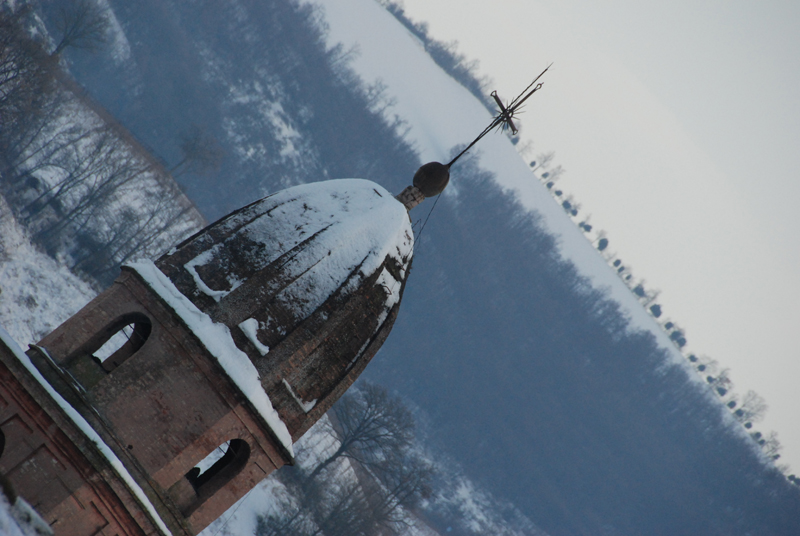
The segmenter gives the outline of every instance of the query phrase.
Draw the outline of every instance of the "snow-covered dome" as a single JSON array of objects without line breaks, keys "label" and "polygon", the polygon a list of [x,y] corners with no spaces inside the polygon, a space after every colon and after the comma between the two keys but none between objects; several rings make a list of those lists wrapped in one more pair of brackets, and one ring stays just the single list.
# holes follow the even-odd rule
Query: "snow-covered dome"
[{"label": "snow-covered dome", "polygon": [[261,384],[295,440],[351,385],[386,338],[396,315],[412,259],[413,237],[407,209],[381,186],[363,179],[342,179],[302,185],[278,192],[240,209],[193,236],[154,263],[177,289],[214,322],[227,326],[236,345],[245,352],[257,369]]}]

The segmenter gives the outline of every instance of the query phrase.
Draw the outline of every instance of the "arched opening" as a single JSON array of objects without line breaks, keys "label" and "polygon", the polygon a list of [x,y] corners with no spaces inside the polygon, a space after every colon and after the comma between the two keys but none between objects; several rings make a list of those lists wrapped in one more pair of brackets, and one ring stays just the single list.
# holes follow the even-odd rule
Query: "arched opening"
[{"label": "arched opening", "polygon": [[184,514],[188,515],[240,473],[245,466],[250,456],[250,445],[243,439],[233,439],[222,444],[195,467],[185,474],[185,478],[191,485],[196,495],[196,500],[184,510]]},{"label": "arched opening", "polygon": [[149,319],[142,314],[135,313],[121,317],[104,331],[107,337],[103,343],[95,350],[91,352],[94,359],[101,364],[104,370],[108,372],[112,371],[139,350],[149,337],[152,327]]},{"label": "arched opening", "polygon": [[85,389],[89,390],[143,347],[150,335],[152,328],[151,320],[142,313],[129,313],[119,317],[98,332],[66,359],[63,365],[70,373]]}]

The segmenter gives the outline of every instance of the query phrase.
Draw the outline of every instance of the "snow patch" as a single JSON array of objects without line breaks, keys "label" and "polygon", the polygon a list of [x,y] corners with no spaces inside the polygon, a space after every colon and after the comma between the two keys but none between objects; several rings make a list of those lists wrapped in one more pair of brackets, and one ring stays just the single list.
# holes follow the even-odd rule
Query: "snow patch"
[{"label": "snow patch", "polygon": [[4,493],[0,493],[0,534],[7,536],[52,536],[53,533],[49,526],[29,504],[22,497],[17,497],[15,503],[11,505]]},{"label": "snow patch", "polygon": [[195,466],[200,470],[198,476],[202,474],[210,468],[227,453],[230,443],[230,439],[216,448]]},{"label": "snow patch", "polygon": [[111,56],[116,64],[122,64],[131,59],[132,55],[131,46],[123,29],[113,10],[109,4],[108,0],[97,0],[98,5],[103,9],[108,24],[107,33],[110,35],[108,40],[111,50]]},{"label": "snow patch", "polygon": [[289,496],[289,492],[284,485],[274,478],[265,478],[249,492],[232,506],[221,516],[202,531],[200,536],[233,536],[252,535],[256,534],[258,516],[268,516],[273,513],[277,513],[281,499]]},{"label": "snow patch", "polygon": [[[272,139],[281,144],[278,153],[281,161],[285,162],[302,160],[304,149],[302,134],[292,125],[291,119],[278,99],[282,92],[280,87],[265,86],[258,79],[242,87],[233,85],[229,86],[229,100],[231,104],[245,106],[256,112],[265,123],[270,125],[273,133]],[[254,146],[252,143],[246,146],[237,143],[237,151],[244,159],[261,158],[268,158],[271,152],[262,142]],[[226,121],[226,131],[231,138],[240,137],[237,133],[238,127],[234,122]]]},{"label": "snow patch", "polygon": [[103,362],[107,359],[128,342],[133,334],[134,330],[133,323],[125,326],[115,334],[94,353],[94,357]]},{"label": "snow patch", "polygon": [[282,382],[296,402],[302,407],[305,413],[307,413],[313,409],[317,403],[317,399],[307,402],[303,401],[295,392],[291,386],[286,379],[283,379]]},{"label": "snow patch", "polygon": [[204,282],[197,271],[196,267],[205,265],[212,260],[216,247],[202,253],[190,261],[184,264],[184,268],[192,275],[195,283],[200,291],[209,296],[218,302],[236,288],[241,285],[241,281],[237,280],[233,281],[229,290],[213,290]]},{"label": "snow patch", "polygon": [[65,266],[32,245],[27,234],[17,222],[4,198],[0,195],[0,322],[14,339],[25,345],[38,341],[89,302],[96,294],[90,285],[76,276]]},{"label": "snow patch", "polygon": [[259,327],[259,324],[257,320],[253,318],[249,318],[238,325],[241,330],[257,349],[262,356],[267,354],[270,350],[270,348],[262,343],[257,337],[257,331]]},{"label": "snow patch", "polygon": [[388,295],[386,302],[387,311],[400,301],[400,296],[401,282],[395,279],[385,267],[381,272],[376,281],[378,285],[383,287],[387,291]]},{"label": "snow patch", "polygon": [[139,261],[124,265],[136,272],[164,301],[183,321],[212,355],[216,358],[227,374],[261,415],[284,447],[293,457],[292,440],[287,427],[274,408],[260,381],[257,370],[247,355],[235,345],[228,326],[212,321],[210,317],[201,311],[175,287],[171,280],[158,269],[152,261]]}]

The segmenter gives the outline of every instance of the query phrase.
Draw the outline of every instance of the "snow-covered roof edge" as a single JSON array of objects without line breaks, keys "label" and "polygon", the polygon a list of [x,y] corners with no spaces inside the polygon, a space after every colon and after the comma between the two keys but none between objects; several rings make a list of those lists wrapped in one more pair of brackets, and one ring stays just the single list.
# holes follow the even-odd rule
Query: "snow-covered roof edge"
[{"label": "snow-covered roof edge", "polygon": [[167,304],[217,360],[228,376],[259,413],[290,456],[294,458],[291,435],[272,404],[260,381],[258,372],[247,354],[237,347],[227,326],[213,321],[207,314],[203,312],[178,290],[170,279],[149,259],[125,264],[125,266],[133,271]]},{"label": "snow-covered roof edge", "polygon": [[141,505],[160,532],[166,536],[172,536],[172,533],[162,519],[153,504],[116,455],[86,420],[52,387],[8,333],[0,325],[0,339],[13,353],[20,362],[42,386],[65,413],[78,427],[90,441],[94,443]]}]

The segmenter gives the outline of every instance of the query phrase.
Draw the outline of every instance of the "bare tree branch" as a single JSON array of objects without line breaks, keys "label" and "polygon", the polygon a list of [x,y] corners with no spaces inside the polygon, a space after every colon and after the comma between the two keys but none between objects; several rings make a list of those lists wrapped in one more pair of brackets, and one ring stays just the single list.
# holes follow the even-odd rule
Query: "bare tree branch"
[{"label": "bare tree branch", "polygon": [[76,0],[70,4],[62,7],[59,12],[56,24],[56,28],[62,36],[51,55],[56,57],[65,49],[69,47],[86,50],[94,51],[107,42],[109,23],[106,13],[94,0]]}]

